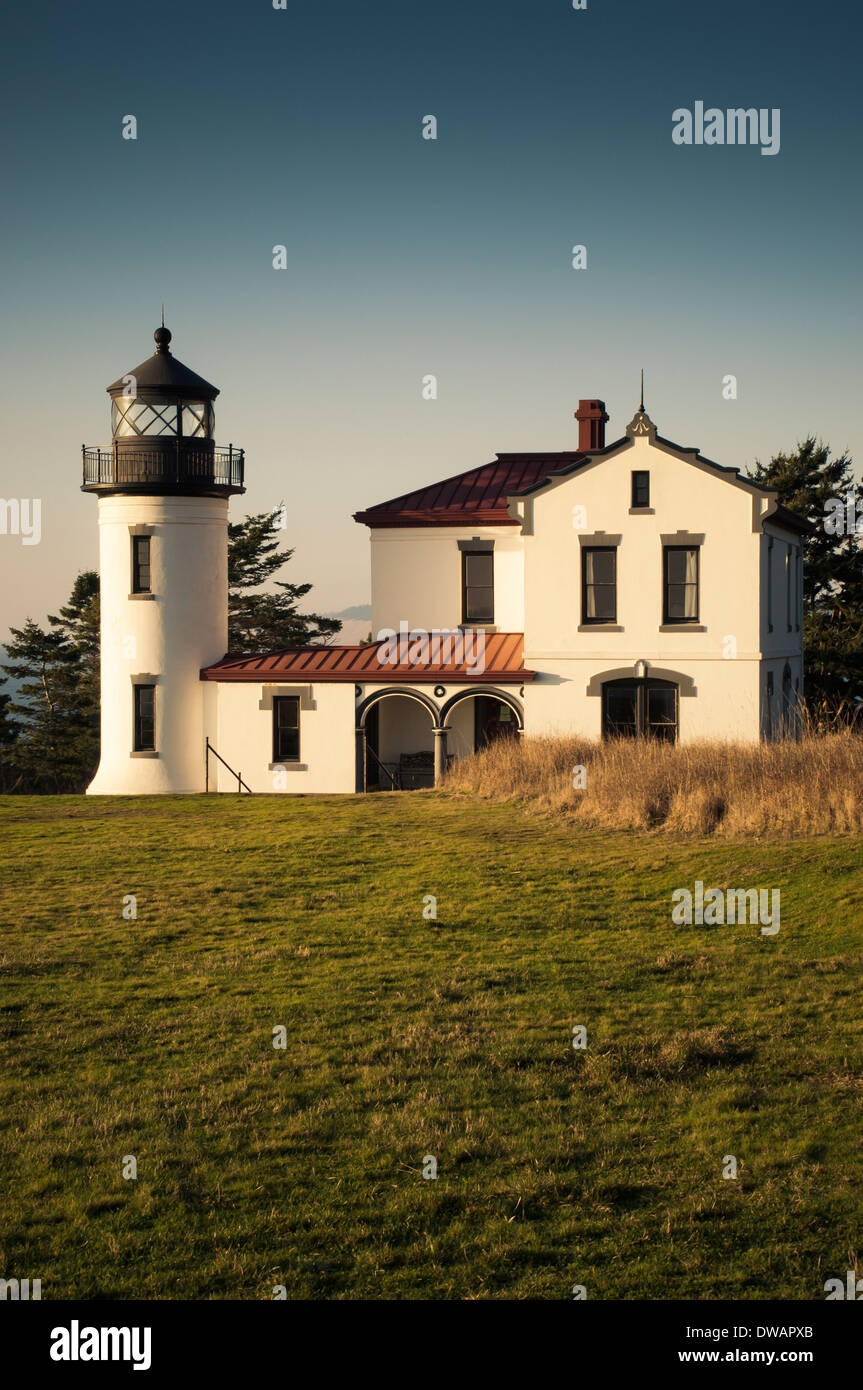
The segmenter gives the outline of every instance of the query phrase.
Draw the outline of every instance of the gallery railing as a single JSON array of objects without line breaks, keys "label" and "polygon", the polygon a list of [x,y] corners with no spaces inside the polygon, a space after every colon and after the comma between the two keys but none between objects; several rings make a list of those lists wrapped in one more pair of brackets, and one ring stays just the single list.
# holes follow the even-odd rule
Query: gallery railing
[{"label": "gallery railing", "polygon": [[108,449],[82,446],[83,466],[83,484],[85,488],[163,486],[168,488],[187,486],[228,488],[241,491],[244,484],[244,450],[230,445],[226,448],[207,447],[194,440],[178,438],[153,448],[121,445],[116,442]]}]

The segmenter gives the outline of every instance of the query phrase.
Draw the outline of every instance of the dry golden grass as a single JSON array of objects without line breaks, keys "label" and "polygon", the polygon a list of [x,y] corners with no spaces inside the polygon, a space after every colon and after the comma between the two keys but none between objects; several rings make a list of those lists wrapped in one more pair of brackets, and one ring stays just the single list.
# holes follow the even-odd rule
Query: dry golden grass
[{"label": "dry golden grass", "polygon": [[[613,740],[599,743],[578,737],[542,737],[500,740],[481,752],[453,764],[446,778],[446,789],[496,801],[526,798],[583,826],[621,830],[660,829],[677,833],[738,835],[840,833],[863,830],[863,735],[847,730],[804,734],[801,738],[750,745],[710,742],[671,745],[645,741]],[[584,768],[584,789],[576,788],[575,768]]]}]

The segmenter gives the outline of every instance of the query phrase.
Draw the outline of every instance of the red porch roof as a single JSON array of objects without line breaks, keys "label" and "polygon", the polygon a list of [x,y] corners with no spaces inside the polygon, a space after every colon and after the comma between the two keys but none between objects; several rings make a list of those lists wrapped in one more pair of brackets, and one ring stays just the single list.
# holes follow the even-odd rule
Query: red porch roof
[{"label": "red porch roof", "polygon": [[[297,647],[262,655],[249,656],[228,654],[221,661],[200,671],[201,680],[230,682],[319,681],[337,682],[438,683],[443,681],[491,684],[521,684],[533,679],[534,673],[523,668],[523,633],[483,633],[479,630],[466,644],[461,654],[466,659],[445,661],[439,659],[448,653],[446,648],[429,651],[426,662],[416,663],[406,661],[407,651],[394,653],[399,659],[393,664],[383,659],[384,641],[365,645]],[[478,648],[470,644],[483,638],[485,646]],[[450,649],[449,656],[460,654],[455,650]]]}]

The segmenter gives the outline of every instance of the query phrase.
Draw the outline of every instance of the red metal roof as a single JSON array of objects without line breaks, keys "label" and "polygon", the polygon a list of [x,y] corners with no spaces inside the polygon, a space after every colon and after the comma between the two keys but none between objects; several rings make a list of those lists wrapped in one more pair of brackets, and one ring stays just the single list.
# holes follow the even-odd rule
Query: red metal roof
[{"label": "red metal roof", "polygon": [[[455,633],[440,634],[441,644],[438,649],[413,650],[420,660],[408,661],[411,645],[405,641],[397,652],[384,641],[360,646],[313,646],[290,648],[269,654],[249,656],[229,654],[219,662],[201,670],[201,680],[232,682],[315,681],[341,682],[436,683],[443,681],[520,684],[533,679],[534,673],[523,668],[523,633],[483,633],[479,630],[468,634],[463,649],[459,652]],[[443,643],[446,636],[454,639],[448,652]],[[398,659],[393,663],[384,659],[389,652]],[[442,660],[448,655],[462,660]]]},{"label": "red metal roof", "polygon": [[535,485],[546,477],[590,456],[580,452],[567,451],[554,453],[499,454],[494,461],[356,513],[353,518],[360,523],[375,527],[400,527],[438,525],[489,524],[515,526],[519,524],[507,511],[508,496]]}]

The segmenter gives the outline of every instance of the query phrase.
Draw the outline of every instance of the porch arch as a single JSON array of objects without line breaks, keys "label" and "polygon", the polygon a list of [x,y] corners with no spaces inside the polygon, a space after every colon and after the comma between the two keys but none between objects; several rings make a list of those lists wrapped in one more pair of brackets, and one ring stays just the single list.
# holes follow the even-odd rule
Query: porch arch
[{"label": "porch arch", "polygon": [[368,713],[374,704],[387,697],[396,696],[402,696],[413,699],[427,709],[431,717],[433,726],[438,726],[442,721],[441,713],[437,705],[427,696],[413,686],[405,684],[391,687],[375,691],[364,699],[357,709],[357,729],[364,729]]},{"label": "porch arch", "polygon": [[440,725],[446,729],[449,715],[455,706],[464,700],[483,696],[495,699],[507,705],[514,712],[519,734],[524,732],[524,720],[522,707],[516,698],[507,692],[492,686],[478,686],[458,692],[447,700],[442,707],[440,713]]},{"label": "porch arch", "polygon": [[[386,775],[392,779],[396,774],[384,767],[368,740],[367,722],[370,714],[389,699],[404,698],[421,707],[428,714],[433,741],[434,776],[436,784],[442,776],[444,761],[444,735],[441,725],[439,708],[430,697],[412,685],[400,684],[373,691],[357,706],[355,719],[356,741],[356,792],[368,791],[368,756],[373,753],[379,768],[384,768]],[[396,781],[391,782],[395,790]]]}]

